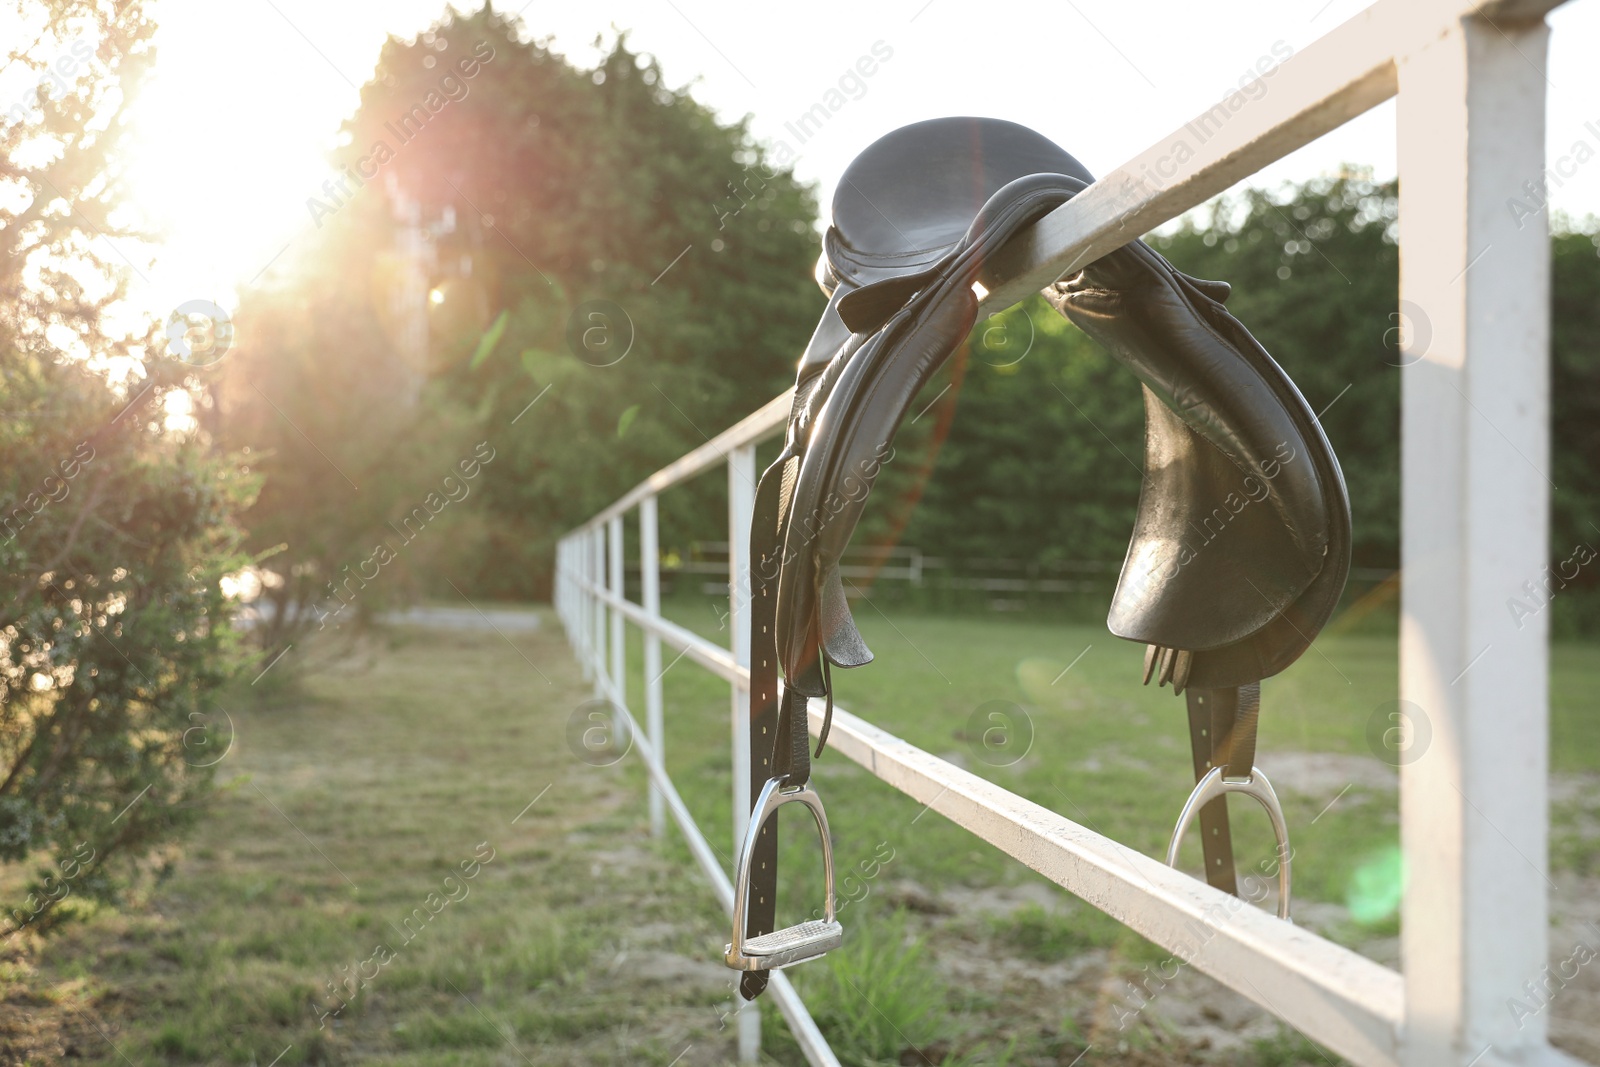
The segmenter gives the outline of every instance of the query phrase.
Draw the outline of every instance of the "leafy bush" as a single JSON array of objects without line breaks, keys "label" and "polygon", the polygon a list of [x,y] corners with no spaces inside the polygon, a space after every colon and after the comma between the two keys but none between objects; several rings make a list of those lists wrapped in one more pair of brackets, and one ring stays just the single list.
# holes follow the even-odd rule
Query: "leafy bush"
[{"label": "leafy bush", "polygon": [[[72,368],[52,366],[32,382],[17,374],[18,353],[0,349],[0,366],[7,372],[0,402],[27,410],[66,406],[97,413],[104,431],[86,433],[79,449],[62,448],[60,434],[6,434],[0,442],[0,493],[25,510],[35,481],[56,491],[25,524],[0,527],[0,570],[11,598],[0,609],[0,863],[48,859],[20,900],[6,902],[4,930],[49,926],[68,897],[110,900],[130,866],[196,813],[195,803],[230,732],[213,697],[237,668],[236,641],[220,579],[243,563],[232,515],[250,491],[247,482],[193,444],[168,440],[143,411],[113,423],[117,406],[102,384]],[[70,481],[60,476],[62,457],[89,457]]]},{"label": "leafy bush", "polygon": [[[115,148],[125,126],[115,118],[149,62],[149,24],[137,2],[106,5],[88,0],[43,0],[18,5],[24,22],[44,31],[19,61],[38,71],[62,52],[69,33],[97,41],[95,78],[54,100],[41,91],[37,110],[0,130],[0,291],[8,295],[0,310],[0,432],[0,863],[37,868],[17,898],[0,900],[0,934],[45,929],[69,913],[64,900],[109,900],[172,831],[193,818],[220,745],[215,697],[238,663],[222,577],[244,563],[234,516],[252,493],[251,481],[211,451],[195,425],[169,425],[164,401],[175,392],[194,394],[194,369],[163,356],[161,323],[133,341],[116,341],[102,329],[101,312],[122,294],[120,267],[101,247],[128,234],[85,222],[85,208],[104,219],[116,203]],[[113,389],[104,368],[132,366],[125,388]]]}]

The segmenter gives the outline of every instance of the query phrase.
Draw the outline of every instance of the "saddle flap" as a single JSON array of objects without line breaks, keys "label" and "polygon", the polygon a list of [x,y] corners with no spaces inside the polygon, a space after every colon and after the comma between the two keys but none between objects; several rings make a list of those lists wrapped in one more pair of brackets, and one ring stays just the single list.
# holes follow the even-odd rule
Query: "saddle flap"
[{"label": "saddle flap", "polygon": [[1197,653],[1188,684],[1202,688],[1243,684],[1279,672],[1303,652],[1335,607],[1348,565],[1349,508],[1337,462],[1309,407],[1285,373],[1220,303],[1221,288],[1184,276],[1142,242],[1133,242],[1091,264],[1046,294],[1059,310],[1137,375],[1145,387],[1147,458],[1139,514],[1107,625],[1121,637]]},{"label": "saddle flap", "polygon": [[1270,502],[1278,482],[1296,462],[1307,466],[1308,458],[1285,447],[1253,473],[1243,473],[1231,460],[1193,429],[1146,387],[1146,468],[1133,535],[1108,618],[1108,628],[1121,638],[1201,652],[1248,639],[1290,606],[1317,576],[1322,560],[1307,557]]},{"label": "saddle flap", "polygon": [[954,292],[925,292],[854,349],[846,346],[817,379],[815,402],[820,399],[790,500],[778,594],[778,652],[788,686],[809,696],[824,696],[826,690],[815,651],[821,647],[831,664],[845,668],[870,662],[872,656],[851,619],[838,568],[885,458],[887,445],[916,395],[953,349],[968,335],[975,321],[977,301],[969,288],[956,284]]}]

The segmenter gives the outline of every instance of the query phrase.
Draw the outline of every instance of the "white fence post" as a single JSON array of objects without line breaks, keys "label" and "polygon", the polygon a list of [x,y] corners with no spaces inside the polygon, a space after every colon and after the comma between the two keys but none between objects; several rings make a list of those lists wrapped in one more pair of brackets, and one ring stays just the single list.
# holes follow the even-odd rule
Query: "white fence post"
[{"label": "white fence post", "polygon": [[556,561],[553,592],[558,617],[570,642],[571,636],[570,603],[570,592],[567,574],[568,562],[568,543],[566,538],[562,538],[557,544],[556,553]]},{"label": "white fence post", "polygon": [[[591,656],[595,699],[605,699],[604,681],[606,670],[607,626],[607,608],[603,601],[595,597],[591,600],[593,615],[591,622],[592,636]],[[606,527],[598,523],[590,533],[590,579],[595,589],[603,589],[606,584]]]},{"label": "white fence post", "polygon": [[577,547],[575,539],[570,535],[563,541],[563,575],[566,604],[566,624],[570,637],[576,646],[580,646],[579,635],[579,620],[581,593],[577,585]]},{"label": "white fence post", "polygon": [[[738,666],[749,669],[751,654],[749,627],[750,591],[750,528],[753,514],[756,477],[755,447],[752,443],[731,450],[728,461],[729,537],[729,611],[730,649]],[[732,684],[732,740],[733,854],[736,858],[748,824],[751,791],[750,734],[750,693],[747,685]],[[759,1060],[760,1022],[756,1001],[743,1004],[737,1014],[740,1063],[755,1063]]]},{"label": "white fence post", "polygon": [[[639,542],[641,585],[641,605],[650,618],[660,619],[660,569],[657,497],[651,495],[639,502]],[[646,730],[653,758],[664,771],[664,683],[662,675],[660,638],[652,629],[643,632],[644,651],[643,656],[645,687]],[[652,783],[649,794],[649,823],[652,836],[662,837],[665,829],[663,797]]]},{"label": "white fence post", "polygon": [[[609,612],[610,622],[610,662],[609,673],[614,695],[612,699],[617,706],[626,707],[626,646],[624,617],[619,607],[612,606]],[[609,592],[619,600],[624,599],[624,546],[623,519],[619,514],[608,522],[609,576],[607,587]],[[626,745],[627,729],[626,717],[618,715],[613,725],[614,734],[619,745]]]},{"label": "white fence post", "polygon": [[[592,612],[594,608],[593,600],[586,586],[580,584],[577,600],[576,622],[578,627],[577,648],[583,680],[591,679],[592,663],[591,648],[593,637]],[[587,583],[592,577],[592,562],[593,540],[590,531],[580,530],[573,536],[573,561],[575,578],[581,583]]]},{"label": "white fence post", "polygon": [[1547,959],[1548,612],[1514,616],[1511,601],[1528,601],[1527,583],[1541,587],[1549,557],[1549,247],[1546,212],[1525,207],[1526,183],[1543,186],[1547,28],[1540,19],[1490,22],[1469,17],[1448,23],[1431,43],[1400,61],[1398,119],[1402,327],[1409,335],[1402,359],[1402,576],[1399,728],[1411,730],[1401,769],[1401,834],[1405,863],[1402,933],[1406,1011],[1403,1064],[1466,1064],[1489,1051],[1510,1060],[1545,1046],[1546,1020],[1523,986],[1541,983]]}]

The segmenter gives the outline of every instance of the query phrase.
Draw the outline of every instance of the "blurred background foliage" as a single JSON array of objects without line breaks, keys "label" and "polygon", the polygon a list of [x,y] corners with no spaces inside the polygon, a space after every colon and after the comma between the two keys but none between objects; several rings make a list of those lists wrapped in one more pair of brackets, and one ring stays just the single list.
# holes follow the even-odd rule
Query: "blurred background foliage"
[{"label": "blurred background foliage", "polygon": [[[686,93],[666,88],[656,64],[619,41],[597,70],[578,70],[539,43],[519,41],[504,17],[487,9],[386,47],[337,161],[356,170],[380,142],[395,148],[394,158],[315,232],[314,270],[249,294],[238,315],[245,348],[218,375],[223,440],[253,453],[266,485],[248,520],[257,547],[286,546],[272,561],[282,610],[319,593],[385,535],[474,445],[485,441],[495,456],[442,536],[430,532],[397,552],[396,575],[360,592],[368,606],[419,593],[525,599],[548,596],[551,547],[570,522],[606,504],[669,459],[699,444],[781,390],[815,313],[813,195],[787,172],[771,168],[742,125],[723,125]],[[426,242],[426,355],[406,351],[404,314],[393,311],[394,280],[416,263],[416,238]],[[691,493],[665,498],[662,519],[669,545],[716,530],[700,520],[709,496]],[[402,146],[394,134],[448,71],[477,70],[446,87],[458,96]],[[595,351],[578,358],[567,338],[574,325]]]},{"label": "blurred background foliage", "polygon": [[[146,854],[181,817],[206,774],[185,746],[241,664],[220,579],[253,561],[262,589],[253,633],[259,668],[304,633],[421,597],[530,600],[549,596],[552,544],[563,531],[784,390],[824,300],[812,280],[819,209],[812,189],[772,162],[743,122],[722,122],[620,36],[596,68],[579,68],[490,8],[446,18],[412,40],[389,39],[333,160],[342,175],[308,203],[309,232],[245,294],[235,316],[241,344],[212,367],[165,358],[161,323],[142,338],[108,341],[100,323],[123,269],[93,244],[97,233],[116,238],[118,113],[150,63],[150,24],[139,3],[35,0],[40,26],[95,19],[107,78],[91,93],[54,99],[0,135],[0,301],[0,482],[10,523],[0,544],[8,601],[0,620],[0,861],[63,854],[90,840],[100,856]],[[953,560],[1091,564],[1115,572],[1138,491],[1143,419],[1138,387],[1107,356],[1036,300],[984,323],[927,390],[882,476],[858,542],[910,546]],[[1397,566],[1399,339],[1428,324],[1397,315],[1396,189],[1354,172],[1278,191],[1240,190],[1150,239],[1183,270],[1235,284],[1230,306],[1289,371],[1321,419],[1343,463],[1356,517],[1356,565],[1381,571]],[[1600,538],[1600,263],[1596,223],[1556,220],[1553,248],[1553,562]],[[725,536],[726,482],[719,471],[662,498],[662,545],[670,557]],[[1558,633],[1600,628],[1596,574],[1585,569],[1554,602]],[[175,430],[165,400],[191,397],[193,422]],[[110,825],[127,804],[151,791],[164,798]],[[109,895],[118,879],[97,874],[76,884]]]},{"label": "blurred background foliage", "polygon": [[[282,608],[322,595],[476,442],[489,441],[497,457],[473,490],[473,501],[440,518],[454,532],[407,543],[388,577],[359,589],[362,608],[416,595],[523,599],[548,596],[553,539],[667,462],[708,439],[785,388],[823,299],[812,281],[817,206],[809,189],[769,163],[742,124],[723,124],[684,92],[667,89],[652,58],[632,52],[624,35],[595,70],[579,70],[487,9],[387,46],[336,162],[356,170],[380,142],[388,145],[443,75],[479,60],[447,105],[318,228],[314,268],[249,294],[239,314],[248,349],[219,375],[226,443],[253,451],[266,485],[248,520],[257,551],[276,546]],[[912,546],[950,560],[1118,565],[1141,478],[1142,411],[1135,381],[1037,299],[985,324],[926,392],[880,483],[857,543]],[[1396,188],[1355,171],[1278,191],[1240,190],[1150,239],[1183,270],[1235,284],[1230,306],[1290,372],[1323,423],[1344,465],[1355,517],[1357,567],[1397,567],[1400,340],[1429,326],[1397,313]],[[1594,536],[1599,387],[1595,226],[1556,222],[1553,560]],[[684,557],[694,542],[723,539],[724,480],[715,473],[662,498],[663,549]],[[426,355],[406,357],[391,284],[419,234],[427,246]],[[1581,572],[1556,614],[1564,632],[1581,623],[1596,582]]]}]

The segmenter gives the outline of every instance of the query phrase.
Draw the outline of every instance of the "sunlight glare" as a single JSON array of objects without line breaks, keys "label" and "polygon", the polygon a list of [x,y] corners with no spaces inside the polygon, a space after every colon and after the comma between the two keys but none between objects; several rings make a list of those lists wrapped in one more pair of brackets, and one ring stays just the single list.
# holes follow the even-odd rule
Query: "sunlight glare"
[{"label": "sunlight glare", "polygon": [[130,278],[129,309],[141,329],[187,300],[204,299],[234,309],[240,290],[269,278],[268,268],[292,269],[297,248],[316,227],[306,203],[334,173],[327,160],[343,122],[358,106],[358,87],[371,77],[386,31],[409,37],[445,12],[444,3],[413,0],[385,5],[381,18],[366,4],[332,5],[293,0],[272,4],[221,4],[192,0],[156,0],[158,63],[133,108],[133,140],[127,178],[136,220],[155,232],[156,247],[141,254],[135,246],[123,249],[140,269]]}]

